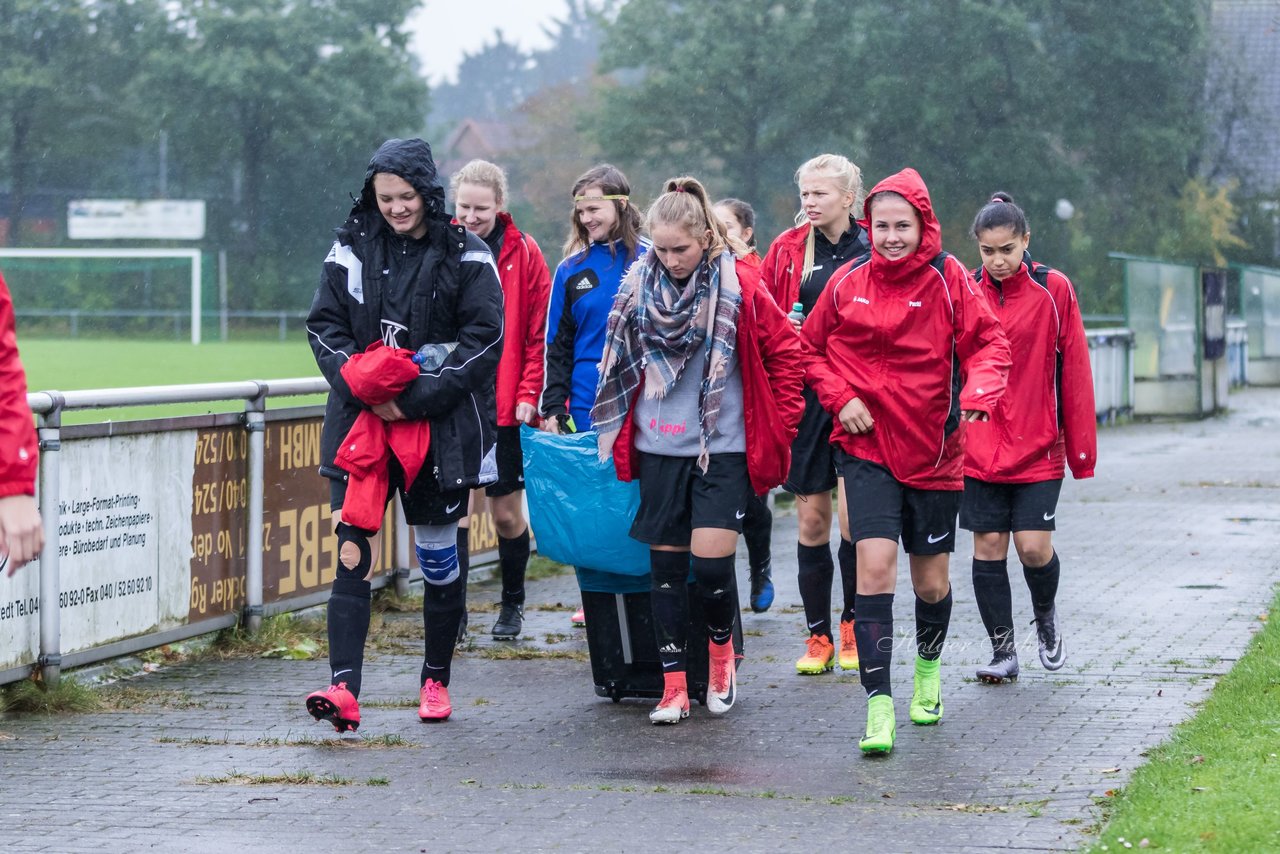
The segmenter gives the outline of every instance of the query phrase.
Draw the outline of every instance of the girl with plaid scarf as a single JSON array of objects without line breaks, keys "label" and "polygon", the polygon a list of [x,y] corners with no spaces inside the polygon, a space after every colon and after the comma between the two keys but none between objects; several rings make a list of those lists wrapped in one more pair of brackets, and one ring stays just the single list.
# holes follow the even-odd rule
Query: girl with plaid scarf
[{"label": "girl with plaid scarf", "polygon": [[646,216],[652,249],[629,270],[611,308],[592,419],[603,460],[612,454],[620,480],[639,478],[641,502],[630,535],[651,546],[651,598],[664,674],[664,696],[649,717],[654,724],[674,724],[688,716],[687,657],[690,571],[701,599],[709,641],[708,711],[717,715],[727,713],[737,698],[732,632],[736,610],[735,551],[749,498],[780,484],[789,466],[790,447],[803,407],[801,388],[805,364],[799,337],[759,280],[758,268],[736,259],[702,185],[692,177],[671,179]]}]

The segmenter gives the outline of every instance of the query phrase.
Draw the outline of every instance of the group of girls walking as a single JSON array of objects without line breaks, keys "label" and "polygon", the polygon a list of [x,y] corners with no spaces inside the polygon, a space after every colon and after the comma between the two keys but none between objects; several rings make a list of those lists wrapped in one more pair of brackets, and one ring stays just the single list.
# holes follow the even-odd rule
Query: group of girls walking
[{"label": "group of girls walking", "polygon": [[[1060,564],[1050,542],[1066,463],[1078,478],[1092,475],[1096,444],[1087,348],[1074,291],[1066,276],[1030,260],[1027,219],[1009,196],[996,194],[972,225],[984,265],[972,273],[943,248],[927,187],[912,168],[883,179],[865,195],[860,170],[849,159],[828,153],[805,162],[796,173],[801,209],[795,226],[774,239],[763,259],[756,253],[753,209],[736,198],[714,203],[695,177],[673,178],[643,214],[622,171],[605,163],[587,171],[572,186],[573,214],[562,260],[551,277],[537,245],[505,212],[506,178],[494,164],[473,161],[452,178],[456,225],[470,234],[457,245],[463,260],[485,254],[502,294],[503,355],[488,369],[496,381],[496,455],[458,487],[485,486],[499,533],[502,597],[494,638],[513,638],[521,633],[529,532],[518,501],[523,482],[518,424],[534,424],[552,433],[595,430],[601,459],[612,458],[619,479],[639,481],[640,503],[630,535],[650,546],[651,598],[665,688],[650,721],[673,725],[690,714],[687,666],[691,588],[702,600],[708,647],[708,712],[723,715],[738,695],[732,634],[737,607],[734,565],[739,533],[747,539],[753,611],[766,611],[774,600],[768,491],[780,486],[796,496],[798,579],[808,638],[795,670],[809,675],[857,669],[868,698],[864,753],[888,753],[897,737],[891,671],[898,541],[908,554],[914,598],[916,651],[908,718],[917,725],[937,724],[943,713],[940,661],[953,608],[948,566],[959,523],[974,532],[973,584],[994,657],[977,675],[985,682],[1011,681],[1018,673],[1006,552],[1012,536],[1030,589],[1041,660],[1046,669],[1061,668],[1065,655],[1054,607]],[[454,594],[444,608],[429,567],[465,559],[465,548],[446,556],[447,533],[431,526],[458,518],[455,491],[435,485],[431,512],[417,512],[431,537],[415,535],[427,585],[421,719],[448,718],[448,663],[442,638],[462,620]],[[354,641],[334,644],[335,601],[339,618],[365,560],[368,546],[351,550],[344,544],[330,617],[332,684],[307,700],[312,713],[348,730],[358,725],[359,658]],[[327,376],[368,343],[318,328],[312,342]],[[352,292],[350,265],[340,239],[325,269],[329,290]],[[393,235],[407,235],[395,192],[376,196]],[[832,585],[838,562],[843,595],[836,633],[831,619]],[[363,641],[368,607],[337,632]],[[377,163],[370,164],[366,193],[379,190]],[[402,471],[391,480],[416,508]],[[833,561],[830,539],[836,509],[840,542]],[[454,328],[458,351],[474,337]],[[384,421],[411,415],[373,408]],[[335,486],[334,515],[342,517],[341,491]],[[324,317],[323,287],[312,315]]]}]

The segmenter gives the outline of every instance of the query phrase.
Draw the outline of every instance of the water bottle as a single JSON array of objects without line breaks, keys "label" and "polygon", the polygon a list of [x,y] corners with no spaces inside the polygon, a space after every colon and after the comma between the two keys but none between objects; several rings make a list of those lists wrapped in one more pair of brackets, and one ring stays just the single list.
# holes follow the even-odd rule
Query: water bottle
[{"label": "water bottle", "polygon": [[444,362],[448,356],[457,346],[456,342],[450,343],[432,343],[424,344],[414,355],[411,360],[420,366],[425,373],[437,370]]},{"label": "water bottle", "polygon": [[803,304],[799,302],[794,302],[791,310],[787,315],[789,319],[801,323],[805,320],[805,314],[803,308]]}]

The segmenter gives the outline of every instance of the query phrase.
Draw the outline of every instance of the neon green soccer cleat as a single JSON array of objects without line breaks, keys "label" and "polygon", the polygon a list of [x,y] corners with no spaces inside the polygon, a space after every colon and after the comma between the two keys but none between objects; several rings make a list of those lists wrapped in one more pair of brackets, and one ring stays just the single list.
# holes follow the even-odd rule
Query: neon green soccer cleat
[{"label": "neon green soccer cleat", "polygon": [[866,735],[859,741],[859,747],[864,754],[889,754],[893,749],[896,732],[895,714],[892,697],[887,695],[878,695],[868,698]]},{"label": "neon green soccer cleat", "polygon": [[941,695],[940,660],[927,661],[917,656],[915,660],[913,695],[909,708],[909,715],[912,722],[917,725],[932,725],[938,723],[943,713],[943,705]]}]

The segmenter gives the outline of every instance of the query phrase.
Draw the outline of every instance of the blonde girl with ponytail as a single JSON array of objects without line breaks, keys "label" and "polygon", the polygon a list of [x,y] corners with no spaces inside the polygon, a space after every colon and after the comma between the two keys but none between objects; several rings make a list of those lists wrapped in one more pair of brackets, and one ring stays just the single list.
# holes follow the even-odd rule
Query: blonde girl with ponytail
[{"label": "blonde girl with ponytail", "polygon": [[763,287],[756,267],[739,259],[700,182],[690,176],[670,179],[645,216],[652,247],[629,271],[612,305],[592,418],[603,460],[612,455],[619,479],[640,481],[640,505],[629,534],[650,545],[652,605],[664,675],[664,695],[649,717],[654,724],[675,724],[689,715],[689,576],[692,571],[706,620],[709,667],[705,698],[709,713],[722,715],[734,705],[737,693],[733,629],[737,615],[734,572],[736,547],[749,499],[781,483],[787,471],[790,446],[803,407],[801,388],[805,364],[797,333]]},{"label": "blonde girl with ponytail", "polygon": [[[830,441],[832,420],[811,389],[805,387],[806,408],[792,452],[792,467],[782,488],[795,494],[799,531],[797,548],[798,580],[808,635],[804,654],[795,662],[798,674],[813,675],[831,671],[838,660],[842,670],[857,670],[859,659],[855,637],[856,551],[850,540],[843,483]],[[790,312],[795,305],[807,317],[839,267],[866,259],[871,247],[865,230],[854,218],[863,201],[862,171],[845,156],[824,153],[805,162],[795,174],[801,204],[795,227],[779,235],[771,244],[762,264],[762,277],[778,304]],[[830,546],[833,510],[832,489],[840,489],[839,516],[840,543],[838,553],[843,599],[838,636],[832,631],[831,602],[835,567]],[[798,331],[802,322],[792,321]]]}]

